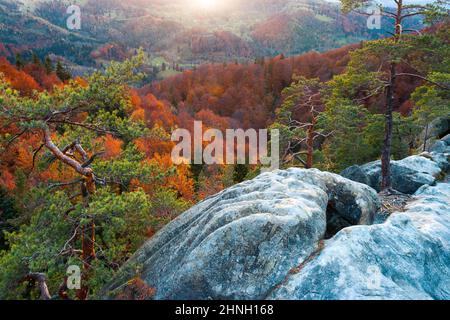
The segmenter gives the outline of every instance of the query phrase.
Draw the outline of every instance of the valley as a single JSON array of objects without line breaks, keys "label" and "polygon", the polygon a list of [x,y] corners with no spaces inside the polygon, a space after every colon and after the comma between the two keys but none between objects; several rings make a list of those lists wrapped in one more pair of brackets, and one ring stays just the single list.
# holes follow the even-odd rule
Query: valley
[{"label": "valley", "polygon": [[[122,60],[131,56],[142,46],[149,57],[150,79],[161,79],[205,63],[240,62],[253,62],[254,58],[271,57],[281,54],[288,56],[301,54],[312,50],[321,52],[366,40],[376,39],[388,35],[387,31],[393,27],[389,19],[384,20],[380,30],[367,30],[366,17],[357,14],[343,15],[337,4],[319,0],[284,1],[280,0],[270,1],[263,0],[219,2],[210,8],[204,6],[198,1],[131,0],[124,6],[121,0],[75,1],[81,7],[82,29],[71,31],[66,28],[68,2],[59,0],[23,1],[0,0],[0,48],[12,61],[18,52],[26,56],[34,52],[42,58],[49,55],[55,60],[61,59],[72,68],[74,74],[82,74],[88,70],[101,68],[111,60]],[[418,29],[422,26],[420,18],[410,20],[405,27]],[[25,33],[21,26],[28,26]]]}]

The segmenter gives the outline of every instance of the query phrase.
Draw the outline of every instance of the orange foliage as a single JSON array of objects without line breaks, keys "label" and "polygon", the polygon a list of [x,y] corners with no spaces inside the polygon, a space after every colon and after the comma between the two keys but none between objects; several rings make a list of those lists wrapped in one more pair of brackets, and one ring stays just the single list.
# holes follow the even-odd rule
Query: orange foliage
[{"label": "orange foliage", "polygon": [[156,138],[150,137],[142,137],[135,140],[134,142],[137,147],[139,151],[145,153],[148,158],[152,158],[157,154],[170,154],[175,144],[171,141],[167,141]]},{"label": "orange foliage", "polygon": [[119,139],[117,139],[112,136],[108,134],[103,139],[104,151],[103,158],[109,160],[117,157],[122,153],[122,149],[123,141]]},{"label": "orange foliage", "polygon": [[177,120],[171,109],[169,104],[159,100],[152,94],[149,94],[143,98],[143,107],[145,110],[146,119],[146,123],[148,127],[153,127],[157,125],[164,128],[169,130],[175,126]]},{"label": "orange foliage", "polygon": [[142,100],[137,91],[133,89],[130,89],[130,101],[133,107],[133,109],[140,109],[142,104]]},{"label": "orange foliage", "polygon": [[[155,193],[159,188],[166,188],[171,189],[178,192],[180,196],[187,200],[192,200],[194,197],[194,183],[190,176],[189,166],[184,165],[176,166],[176,174],[170,175],[168,177],[164,178],[162,182],[157,185],[151,184],[143,184],[136,180],[132,181],[133,188],[141,187],[146,193],[151,194]],[[153,158],[146,160],[149,163],[157,164],[159,168],[164,171],[173,168],[173,164],[170,154],[159,155],[161,154],[155,154]]]},{"label": "orange foliage", "polygon": [[59,85],[62,83],[55,73],[48,74],[43,66],[30,63],[31,64],[27,64],[24,68],[23,71],[34,78],[41,87],[46,90],[51,91],[55,85]]},{"label": "orange foliage", "polygon": [[147,285],[141,278],[137,277],[127,282],[122,291],[116,298],[119,300],[151,300],[154,296],[156,294],[156,290]]},{"label": "orange foliage", "polygon": [[6,188],[7,190],[11,191],[15,189],[16,187],[15,181],[14,177],[9,170],[2,169],[0,173],[0,186],[2,186]]},{"label": "orange foliage", "polygon": [[3,73],[5,75],[6,79],[10,83],[12,87],[20,92],[24,95],[31,95],[34,90],[41,90],[41,88],[34,78],[26,73],[22,71],[18,70],[7,61],[6,58],[0,58],[0,73]]},{"label": "orange foliage", "polygon": [[76,77],[74,80],[74,82],[78,84],[80,86],[84,88],[88,87],[89,85],[89,84],[86,79],[80,77]]},{"label": "orange foliage", "polygon": [[136,121],[145,121],[145,110],[142,108],[138,108],[132,113],[131,118],[132,119]]}]

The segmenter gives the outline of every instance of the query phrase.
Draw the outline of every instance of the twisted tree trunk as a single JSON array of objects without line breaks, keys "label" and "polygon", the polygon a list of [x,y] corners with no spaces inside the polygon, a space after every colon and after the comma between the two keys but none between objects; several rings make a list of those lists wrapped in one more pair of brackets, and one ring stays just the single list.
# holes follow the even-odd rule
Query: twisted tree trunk
[{"label": "twisted tree trunk", "polygon": [[[90,160],[88,155],[79,142],[75,141],[68,149],[61,150],[52,142],[51,133],[49,129],[44,129],[44,144],[49,151],[59,160],[65,164],[71,167],[79,174],[83,176],[83,180],[81,183],[81,192],[83,200],[83,205],[86,210],[89,206],[89,202],[90,196],[94,194],[96,190],[95,181],[95,176],[93,170],[89,166]],[[82,284],[81,288],[77,293],[77,298],[81,300],[87,300],[89,288],[86,284],[91,272],[91,262],[96,259],[95,248],[95,224],[92,218],[87,227],[83,225],[81,234],[82,240],[82,253],[83,267]],[[67,154],[70,149],[77,152],[81,157],[82,163]]]},{"label": "twisted tree trunk", "polygon": [[45,274],[39,273],[30,273],[22,280],[24,281],[28,281],[31,285],[35,287],[37,282],[38,287],[40,292],[40,296],[41,300],[50,300],[51,296],[47,285],[47,279]]}]

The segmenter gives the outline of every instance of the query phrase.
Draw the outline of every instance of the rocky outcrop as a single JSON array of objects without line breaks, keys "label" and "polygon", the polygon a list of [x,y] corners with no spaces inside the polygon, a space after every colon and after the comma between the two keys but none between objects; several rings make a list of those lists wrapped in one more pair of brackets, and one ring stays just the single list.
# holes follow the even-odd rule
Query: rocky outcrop
[{"label": "rocky outcrop", "polygon": [[446,117],[444,117],[436,119],[430,124],[428,131],[428,136],[431,137],[435,137],[438,139],[442,137],[450,132],[450,114]]},{"label": "rocky outcrop", "polygon": [[299,272],[291,276],[270,295],[271,299],[434,299],[450,299],[450,184],[443,183],[436,186],[424,186],[416,193],[414,201],[407,206],[406,211],[393,214],[385,223],[380,225],[351,227],[342,231],[326,243],[325,247],[319,255]]},{"label": "rocky outcrop", "polygon": [[[444,153],[428,152],[393,163],[394,186],[400,191],[415,194],[412,198],[404,195],[406,205],[393,210],[377,224],[371,224],[381,204],[377,194],[369,185],[376,186],[379,181],[379,162],[348,168],[347,173],[362,184],[337,175],[316,170],[292,169],[263,174],[254,179],[235,186],[203,201],[177,218],[146,243],[122,269],[107,288],[103,297],[112,298],[119,296],[130,280],[139,277],[156,292],[155,299],[396,299],[450,299],[450,185],[447,178],[437,182],[449,168],[447,147]],[[442,140],[448,146],[448,136]]]},{"label": "rocky outcrop", "polygon": [[155,299],[264,299],[289,273],[292,268],[301,264],[317,251],[326,234],[330,236],[344,226],[371,224],[380,204],[376,192],[369,187],[346,179],[338,175],[312,170],[291,169],[263,174],[255,179],[230,188],[202,202],[186,212],[167,226],[140,249],[108,288],[108,296],[114,297],[128,280],[136,276],[136,269],[140,270],[140,277],[150,286],[156,289]]},{"label": "rocky outcrop", "polygon": [[424,139],[426,134],[428,138],[425,150],[429,152],[433,151],[434,146],[437,141],[450,133],[450,114],[446,117],[438,118],[431,122],[428,129],[424,129],[422,133],[419,135],[419,139],[416,143],[420,146],[417,150],[424,150]]},{"label": "rocky outcrop", "polygon": [[[399,161],[392,161],[391,166],[391,175],[393,183],[393,188],[403,193],[409,194],[413,194],[421,187],[425,185],[433,185],[444,176],[450,165],[449,159],[450,155],[450,141],[447,136],[440,140],[431,148],[432,152],[426,152],[422,154],[409,157]],[[362,165],[349,167],[340,174],[347,178],[370,186],[380,192],[381,180],[381,161],[377,161]]]}]

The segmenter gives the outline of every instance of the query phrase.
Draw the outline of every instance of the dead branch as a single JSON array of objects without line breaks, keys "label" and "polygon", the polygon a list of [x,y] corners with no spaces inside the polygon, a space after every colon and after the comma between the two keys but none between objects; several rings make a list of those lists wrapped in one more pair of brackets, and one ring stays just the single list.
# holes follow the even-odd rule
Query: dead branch
[{"label": "dead branch", "polygon": [[90,178],[92,178],[93,174],[93,170],[90,168],[83,168],[81,163],[68,156],[59,149],[53,142],[51,138],[51,134],[49,128],[43,130],[44,136],[44,142],[46,147],[52,152],[54,156],[62,162],[71,167],[78,173],[83,176]]},{"label": "dead branch", "polygon": [[416,74],[406,73],[399,73],[395,76],[408,76],[417,78],[435,85],[441,88],[446,90],[450,90],[450,88],[444,85],[431,80],[427,78]]},{"label": "dead branch", "polygon": [[[63,247],[58,254],[59,255],[64,255],[64,254],[67,250],[67,248],[71,242],[73,242],[78,234],[79,230],[79,226],[77,226],[74,231],[73,235],[67,240]],[[71,247],[71,251],[73,250]]]},{"label": "dead branch", "polygon": [[56,183],[49,186],[48,189],[52,189],[56,188],[69,186],[74,185],[83,181],[82,179],[77,179],[72,181],[60,183]]}]

